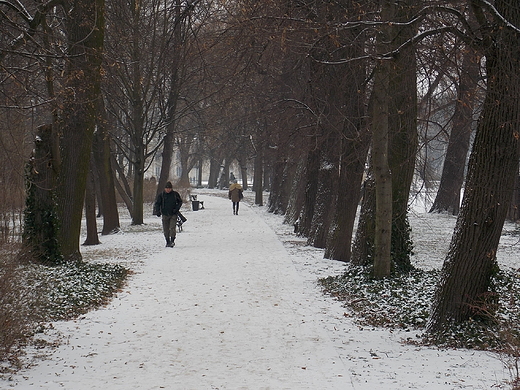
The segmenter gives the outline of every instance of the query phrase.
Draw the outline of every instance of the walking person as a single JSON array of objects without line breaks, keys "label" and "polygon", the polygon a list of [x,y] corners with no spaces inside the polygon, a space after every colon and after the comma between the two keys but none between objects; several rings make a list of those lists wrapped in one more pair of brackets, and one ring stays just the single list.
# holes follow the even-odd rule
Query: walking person
[{"label": "walking person", "polygon": [[162,224],[164,236],[166,240],[166,247],[173,247],[175,244],[177,220],[178,214],[183,202],[179,193],[173,190],[172,182],[168,181],[163,192],[158,195],[154,204],[154,214],[162,218]]},{"label": "walking person", "polygon": [[243,190],[241,185],[237,183],[237,179],[236,181],[235,179],[229,188],[229,192],[228,196],[231,201],[232,201],[233,205],[233,213],[234,215],[238,215],[239,209],[239,204],[243,197]]}]

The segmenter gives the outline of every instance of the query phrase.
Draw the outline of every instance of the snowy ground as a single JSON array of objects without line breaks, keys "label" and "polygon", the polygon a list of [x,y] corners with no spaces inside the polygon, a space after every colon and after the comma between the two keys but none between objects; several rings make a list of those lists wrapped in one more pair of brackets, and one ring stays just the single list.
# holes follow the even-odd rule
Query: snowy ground
[{"label": "snowy ground", "polygon": [[[282,224],[282,217],[266,213],[264,208],[249,206],[247,200],[241,204],[240,215],[234,216],[223,191],[195,190],[206,209],[194,212],[186,209],[187,224],[178,236],[175,248],[165,248],[158,217],[149,217],[143,227],[131,227],[128,220],[122,221],[124,233],[100,238],[103,245],[84,248],[86,259],[121,262],[135,271],[127,285],[107,306],[72,321],[55,323],[42,337],[50,341],[59,340],[62,344],[43,360],[37,359],[32,367],[0,382],[1,389],[69,389],[73,390],[220,389],[320,389],[507,389],[510,375],[499,356],[484,352],[461,350],[442,350],[406,345],[402,340],[415,337],[415,333],[356,327],[341,303],[323,295],[316,283],[317,278],[342,273],[343,263],[323,259],[322,251],[304,246],[304,240],[293,235],[291,227]],[[421,268],[440,267],[453,229],[454,217],[416,212],[412,219],[416,252],[415,261]],[[511,265],[518,257],[519,249],[517,236],[508,235],[503,240],[500,261]],[[28,354],[42,354],[39,349]]]}]

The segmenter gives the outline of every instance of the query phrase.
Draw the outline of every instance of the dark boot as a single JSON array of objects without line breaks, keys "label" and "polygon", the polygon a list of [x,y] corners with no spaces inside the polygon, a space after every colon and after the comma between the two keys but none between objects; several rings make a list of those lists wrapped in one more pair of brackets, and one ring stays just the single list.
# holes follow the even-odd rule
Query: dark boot
[{"label": "dark boot", "polygon": [[172,247],[172,243],[169,237],[167,238],[166,239],[166,247]]},{"label": "dark boot", "polygon": [[175,245],[175,237],[171,237],[170,240],[170,247],[174,247]]}]

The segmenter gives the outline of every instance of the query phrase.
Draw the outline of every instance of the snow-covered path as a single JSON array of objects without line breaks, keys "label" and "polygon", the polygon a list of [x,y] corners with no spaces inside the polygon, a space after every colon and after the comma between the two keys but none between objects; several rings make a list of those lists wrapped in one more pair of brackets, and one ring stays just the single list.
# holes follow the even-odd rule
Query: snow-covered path
[{"label": "snow-covered path", "polygon": [[403,345],[400,340],[415,334],[377,329],[360,329],[346,317],[340,303],[322,295],[316,284],[316,277],[340,272],[343,264],[323,259],[319,251],[301,246],[286,226],[287,233],[280,233],[279,217],[266,214],[262,209],[247,206],[243,201],[238,217],[232,214],[230,201],[221,197],[205,196],[205,210],[186,211],[187,222],[174,248],[165,248],[158,218],[147,218],[147,231],[102,237],[103,245],[117,247],[122,245],[129,251],[143,254],[143,260],[125,288],[107,306],[72,321],[53,324],[65,342],[47,359],[13,377],[11,381],[0,381],[0,388],[89,390],[94,389],[146,390],[151,389],[193,390],[218,389],[292,389],[296,390],[377,389],[490,389],[508,377],[499,360],[489,354],[472,351],[447,351]]},{"label": "snow-covered path", "polygon": [[[69,336],[68,345],[61,346],[51,359],[42,362],[26,374],[29,379],[18,387],[53,389],[211,389],[215,388],[252,389],[346,389],[350,387],[347,371],[323,328],[313,321],[306,321],[306,301],[303,281],[288,258],[286,251],[270,227],[249,208],[243,205],[238,216],[233,216],[229,200],[213,197],[204,210],[185,214],[189,219],[174,248],[165,248],[147,259],[139,274],[134,276],[125,290],[108,307],[90,313],[79,320],[56,325]],[[156,233],[146,237],[161,247],[165,244],[158,226]]]}]

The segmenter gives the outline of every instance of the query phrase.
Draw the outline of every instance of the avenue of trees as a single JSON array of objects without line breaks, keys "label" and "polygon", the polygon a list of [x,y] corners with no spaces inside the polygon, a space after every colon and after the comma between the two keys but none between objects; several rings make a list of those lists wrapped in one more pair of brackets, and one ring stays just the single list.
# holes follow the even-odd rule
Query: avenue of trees
[{"label": "avenue of trees", "polygon": [[[262,204],[262,191],[269,190],[268,210],[284,216],[312,246],[324,249],[324,257],[369,267],[375,279],[410,271],[413,244],[408,219],[409,203],[415,187],[426,187],[437,194],[430,212],[450,212],[458,218],[432,309],[428,330],[434,332],[474,316],[472,310],[489,290],[496,267],[496,252],[505,219],[517,220],[520,119],[520,3],[508,0],[340,0],[334,1],[246,0],[224,1],[202,0],[0,0],[0,179],[5,190],[0,197],[0,241],[4,244],[15,242],[22,231],[21,252],[38,262],[56,264],[81,261],[80,240],[81,217],[86,215],[88,231],[87,244],[97,244],[96,214],[103,215],[102,235],[118,231],[117,195],[125,202],[134,224],[142,224],[149,207],[144,197],[145,177],[154,157],[163,163],[157,179],[157,192],[169,178],[174,152],[181,162],[178,188],[190,188],[189,171],[208,165],[208,187],[226,186],[231,162],[238,163],[244,187],[255,190],[257,204]],[[359,204],[361,208],[357,227],[355,221]]]}]

